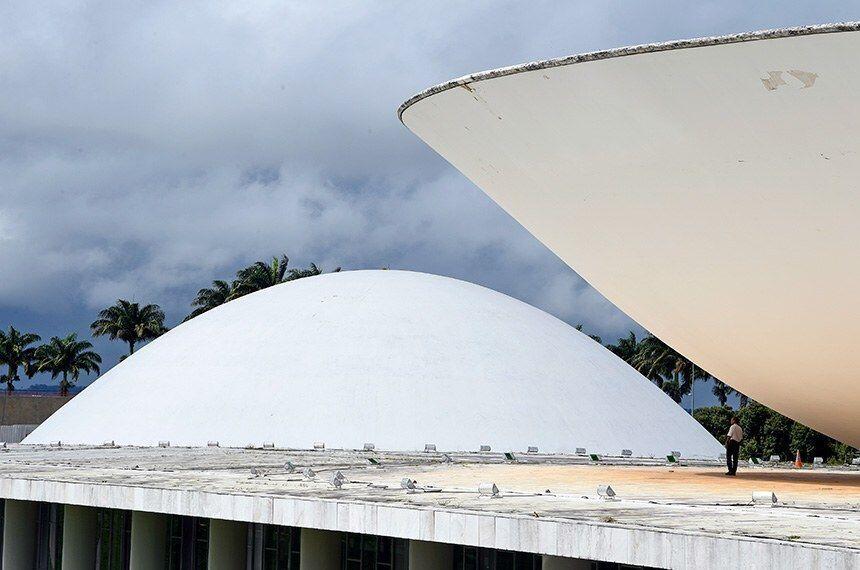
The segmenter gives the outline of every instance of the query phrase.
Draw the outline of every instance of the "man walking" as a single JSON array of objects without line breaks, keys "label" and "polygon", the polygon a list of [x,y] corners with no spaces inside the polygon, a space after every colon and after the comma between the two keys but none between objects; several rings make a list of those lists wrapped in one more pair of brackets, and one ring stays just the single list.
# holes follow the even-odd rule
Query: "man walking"
[{"label": "man walking", "polygon": [[726,473],[727,476],[735,476],[737,471],[740,445],[743,438],[743,431],[738,422],[738,418],[734,416],[731,419],[731,424],[727,434],[726,443],[726,458],[728,471]]}]

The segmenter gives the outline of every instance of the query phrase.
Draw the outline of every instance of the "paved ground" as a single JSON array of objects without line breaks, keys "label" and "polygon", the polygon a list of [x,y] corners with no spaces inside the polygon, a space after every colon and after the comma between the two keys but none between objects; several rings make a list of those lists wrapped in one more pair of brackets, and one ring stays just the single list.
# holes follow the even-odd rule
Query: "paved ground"
[{"label": "paved ground", "polygon": [[[582,457],[520,455],[517,462],[507,462],[501,454],[405,454],[338,451],[247,450],[212,448],[59,448],[11,446],[0,454],[0,478],[90,483],[100,485],[194,490],[233,495],[311,497],[541,517],[563,518],[600,523],[727,536],[760,537],[835,547],[860,552],[860,468],[793,469],[788,466],[742,469],[736,479],[723,476],[724,468],[714,463],[668,466],[665,461],[610,459],[594,465]],[[752,491],[773,491],[780,501],[776,507],[753,506],[751,500]],[[439,492],[408,492],[399,486],[403,477],[415,479],[421,487],[434,486]],[[476,489],[481,482],[494,482],[501,489],[498,498],[479,496]],[[611,484],[620,500],[609,502],[598,499],[596,489],[599,484]],[[339,490],[327,481],[339,469],[349,481]],[[318,473],[309,481],[300,472],[310,466]],[[289,473],[283,468],[286,461],[294,462],[297,472]]]}]

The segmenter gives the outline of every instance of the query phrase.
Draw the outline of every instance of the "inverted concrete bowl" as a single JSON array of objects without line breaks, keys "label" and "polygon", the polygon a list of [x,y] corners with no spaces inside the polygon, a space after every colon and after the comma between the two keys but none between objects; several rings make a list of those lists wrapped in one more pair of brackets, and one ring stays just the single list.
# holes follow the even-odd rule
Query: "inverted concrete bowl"
[{"label": "inverted concrete bowl", "polygon": [[467,176],[623,311],[714,375],[753,398],[849,444],[860,446],[860,317],[860,60],[860,24],[850,23],[634,47],[523,65],[464,77],[417,95],[401,107],[402,122]]}]

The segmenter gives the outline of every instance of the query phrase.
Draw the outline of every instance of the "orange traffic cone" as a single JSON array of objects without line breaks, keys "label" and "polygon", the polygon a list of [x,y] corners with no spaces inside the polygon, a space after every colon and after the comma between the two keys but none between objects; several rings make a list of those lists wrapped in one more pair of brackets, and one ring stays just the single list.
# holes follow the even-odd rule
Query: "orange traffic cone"
[{"label": "orange traffic cone", "polygon": [[795,468],[802,468],[803,466],[803,462],[802,462],[800,450],[797,450],[796,457],[794,464]]}]

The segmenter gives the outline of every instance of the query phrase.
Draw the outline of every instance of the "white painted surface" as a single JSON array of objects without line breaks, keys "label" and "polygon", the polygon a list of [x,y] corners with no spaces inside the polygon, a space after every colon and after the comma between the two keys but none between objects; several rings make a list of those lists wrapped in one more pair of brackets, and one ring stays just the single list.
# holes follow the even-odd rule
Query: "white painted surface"
[{"label": "white painted surface", "polygon": [[342,533],[329,531],[303,528],[300,535],[300,569],[305,570],[341,570],[341,543]]},{"label": "white painted surface", "polygon": [[843,441],[860,446],[859,352],[853,348],[860,331],[860,258],[857,253],[860,213],[860,32],[852,31],[709,45],[714,39],[686,43],[694,49],[646,46],[468,77],[410,105],[401,116],[406,125],[461,171],[622,310],[713,374],[759,401]]},{"label": "white painted surface", "polygon": [[162,514],[156,514],[151,512],[133,511],[132,518],[130,556],[130,570],[163,570],[165,561],[167,545],[167,531],[168,517]]},{"label": "white painted surface", "polygon": [[676,448],[686,457],[717,456],[723,448],[696,422],[662,392],[610,352],[565,323],[529,305],[482,287],[449,278],[401,271],[360,271],[329,274],[290,282],[233,301],[175,328],[122,362],[54,414],[25,440],[27,444],[60,440],[71,443],[155,444],[162,439],[178,445],[204,445],[211,440],[232,446],[273,441],[276,445],[308,448],[318,441],[330,448],[361,448],[370,441],[380,450],[422,450],[428,441],[443,450],[475,450],[484,443],[496,450],[523,450],[535,444],[544,452],[573,452],[578,445],[602,453],[618,453],[625,447],[637,455],[663,455]]},{"label": "white painted surface", "polygon": [[2,566],[3,570],[30,570],[35,567],[35,545],[37,529],[38,503],[34,502],[6,499],[4,508]]},{"label": "white painted surface", "polygon": [[208,570],[246,570],[248,523],[227,520],[211,519],[209,534]]},{"label": "white painted surface", "polygon": [[63,570],[91,570],[96,567],[96,555],[98,535],[98,514],[95,508],[71,505],[65,505],[63,514],[62,555],[61,566]]}]

